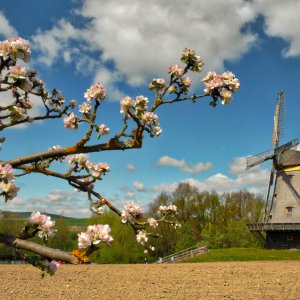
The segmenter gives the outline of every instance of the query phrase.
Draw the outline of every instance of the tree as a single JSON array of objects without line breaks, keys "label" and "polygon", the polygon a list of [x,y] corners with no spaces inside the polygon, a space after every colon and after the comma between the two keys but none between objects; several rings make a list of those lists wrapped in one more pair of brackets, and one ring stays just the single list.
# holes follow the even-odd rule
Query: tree
[{"label": "tree", "polygon": [[[203,61],[193,49],[185,48],[181,55],[182,68],[178,64],[168,67],[169,78],[166,82],[163,78],[154,78],[149,85],[149,89],[154,92],[153,101],[141,95],[134,99],[128,96],[124,97],[120,102],[123,115],[123,124],[118,132],[111,138],[104,141],[110,130],[105,124],[97,124],[97,116],[106,96],[106,88],[100,83],[95,83],[83,94],[86,101],[77,106],[75,99],[67,102],[59,90],[46,91],[44,82],[38,78],[36,70],[28,70],[18,61],[29,62],[31,58],[30,42],[18,37],[0,42],[0,92],[6,92],[10,91],[13,99],[9,105],[0,105],[0,130],[4,132],[8,128],[21,124],[30,125],[37,121],[42,120],[49,123],[53,119],[64,118],[64,125],[66,129],[75,130],[80,126],[85,127],[85,133],[79,137],[76,143],[63,148],[58,145],[41,152],[0,161],[0,181],[1,194],[5,201],[12,201],[19,189],[16,183],[16,178],[34,173],[41,174],[63,180],[80,192],[86,193],[90,204],[90,209],[95,213],[101,215],[102,208],[106,206],[123,220],[122,222],[130,225],[136,235],[137,241],[147,248],[148,236],[155,236],[151,229],[163,223],[176,225],[176,220],[172,217],[177,208],[173,205],[159,206],[160,214],[159,219],[150,218],[146,220],[142,219],[143,212],[140,207],[133,203],[129,203],[121,210],[115,206],[94,189],[94,183],[98,180],[102,180],[104,175],[110,171],[109,165],[105,163],[93,163],[87,159],[86,154],[96,152],[137,149],[142,147],[144,135],[148,134],[153,138],[160,135],[161,130],[156,112],[160,106],[182,102],[194,102],[205,97],[212,99],[209,103],[212,107],[216,106],[219,100],[224,104],[228,104],[232,98],[232,94],[239,89],[239,82],[232,72],[226,72],[220,75],[210,71],[202,80],[205,86],[204,93],[200,94],[188,94],[193,81],[187,76],[187,72],[200,72],[204,65]],[[76,264],[87,261],[89,256],[98,249],[99,243],[110,244],[112,240],[109,226],[100,224],[90,225],[86,232],[79,233],[78,240],[78,246],[80,250],[74,250],[72,254],[57,250],[28,241],[31,237],[38,236],[45,242],[55,234],[54,223],[49,217],[38,212],[34,212],[21,233],[17,236],[10,235],[4,232],[0,234],[0,242],[15,248],[19,249],[19,254],[29,261],[29,256],[24,255],[20,249],[25,249],[46,258],[45,262],[37,261],[31,262],[51,274],[55,271],[58,265],[54,260],[60,260]],[[31,117],[27,114],[33,107],[31,96],[39,97],[45,111],[38,116]],[[65,160],[69,161],[70,167],[64,173],[57,168],[55,163]],[[79,108],[80,117],[74,111],[75,107]],[[5,143],[5,137],[1,137],[1,142]]]}]

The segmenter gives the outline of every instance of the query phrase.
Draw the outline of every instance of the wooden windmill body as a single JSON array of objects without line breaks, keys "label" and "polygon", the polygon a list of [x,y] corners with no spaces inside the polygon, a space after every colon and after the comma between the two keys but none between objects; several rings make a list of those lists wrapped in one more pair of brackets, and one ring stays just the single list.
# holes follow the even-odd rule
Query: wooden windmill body
[{"label": "wooden windmill body", "polygon": [[272,161],[269,183],[264,212],[260,222],[256,224],[247,224],[248,227],[251,232],[256,233],[265,238],[265,244],[267,248],[281,249],[300,248],[300,151],[294,150],[298,143],[297,139],[291,141],[281,146],[278,145],[283,133],[284,113],[284,93],[280,92],[277,100],[274,120],[273,139],[273,151],[268,151],[252,157],[247,158],[247,169],[251,168],[265,161],[270,160]]}]

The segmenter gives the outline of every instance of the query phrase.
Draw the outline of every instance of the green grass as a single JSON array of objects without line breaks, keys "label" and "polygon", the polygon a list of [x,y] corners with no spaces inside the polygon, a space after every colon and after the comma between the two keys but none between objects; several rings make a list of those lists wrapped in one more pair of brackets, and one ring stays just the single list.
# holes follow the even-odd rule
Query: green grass
[{"label": "green grass", "polygon": [[183,261],[188,263],[193,262],[193,263],[198,262],[215,262],[220,261],[218,262],[231,261],[250,261],[273,260],[300,260],[300,251],[284,250],[274,250],[251,248],[230,248],[226,249],[213,249],[209,250],[207,254]]}]

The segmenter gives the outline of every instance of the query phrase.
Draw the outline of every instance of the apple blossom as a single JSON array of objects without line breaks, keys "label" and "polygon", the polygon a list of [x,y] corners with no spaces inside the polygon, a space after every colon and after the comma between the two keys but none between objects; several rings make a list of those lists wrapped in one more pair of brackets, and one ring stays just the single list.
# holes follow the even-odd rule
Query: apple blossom
[{"label": "apple blossom", "polygon": [[163,89],[165,86],[165,80],[162,78],[153,78],[152,82],[149,85],[149,89],[152,90],[154,89],[159,90]]},{"label": "apple blossom", "polygon": [[130,202],[125,205],[124,204],[124,209],[121,214],[122,219],[122,223],[126,223],[127,221],[131,221],[132,219],[136,219],[141,217],[143,214],[143,212],[139,205],[136,204],[132,202]]},{"label": "apple blossom", "polygon": [[136,110],[135,113],[136,117],[141,118],[141,117],[143,114],[148,108],[147,104],[149,103],[148,98],[141,95],[136,97],[136,101],[134,102],[134,106]]},{"label": "apple blossom", "polygon": [[54,275],[57,270],[62,264],[62,262],[60,261],[54,261],[54,260],[50,262],[49,265],[49,273],[50,275]]},{"label": "apple blossom", "polygon": [[184,48],[183,52],[182,50],[181,61],[185,63],[190,67],[191,71],[198,72],[202,71],[204,64],[203,60],[199,57],[201,56],[196,55],[196,53],[194,49],[186,48]]},{"label": "apple blossom", "polygon": [[98,128],[99,135],[98,136],[98,137],[102,136],[107,135],[109,134],[110,130],[105,124],[101,124]]},{"label": "apple blossom", "polygon": [[159,206],[159,212],[163,214],[171,213],[175,213],[177,211],[177,207],[174,205],[170,205],[168,206]]},{"label": "apple blossom", "polygon": [[84,92],[84,99],[85,97],[88,101],[92,101],[92,99],[94,99],[98,101],[103,100],[105,99],[106,91],[106,90],[102,84],[100,83],[96,83],[93,85],[88,89],[87,90],[85,94]]},{"label": "apple blossom", "polygon": [[144,125],[152,126],[153,125],[158,125],[158,116],[152,112],[146,112],[142,117],[141,124]]},{"label": "apple blossom", "polygon": [[6,182],[9,181],[15,180],[13,179],[15,178],[13,174],[14,172],[12,166],[9,164],[1,165],[0,163],[0,179]]},{"label": "apple blossom", "polygon": [[87,232],[83,232],[79,234],[78,235],[78,245],[79,249],[86,248],[90,246],[91,245],[91,241],[90,237]]},{"label": "apple blossom", "polygon": [[5,202],[11,200],[17,196],[17,193],[19,190],[18,186],[17,188],[13,181],[3,182],[4,181],[0,182],[0,188],[2,191],[3,196],[4,194]]},{"label": "apple blossom", "polygon": [[144,245],[148,240],[148,239],[147,235],[145,231],[139,230],[137,236],[136,234],[136,238],[137,242],[141,244],[142,245]]},{"label": "apple blossom", "polygon": [[84,167],[88,162],[88,161],[85,154],[81,153],[80,154],[76,154],[70,157],[69,159],[69,163],[71,164],[73,163],[78,164]]},{"label": "apple blossom", "polygon": [[222,100],[221,101],[223,105],[225,104],[229,104],[231,102],[232,98],[232,92],[230,90],[223,88],[220,92],[221,98]]},{"label": "apple blossom", "polygon": [[38,236],[42,239],[47,240],[49,236],[50,237],[54,236],[56,231],[57,230],[53,229],[54,225],[55,225],[55,221],[52,221],[50,217],[39,212],[34,212],[30,215],[32,216],[28,218],[28,223],[33,227],[37,228],[38,230]]},{"label": "apple blossom", "polygon": [[75,108],[77,104],[77,101],[74,99],[73,98],[70,102],[70,104],[71,108]]},{"label": "apple blossom", "polygon": [[88,226],[87,231],[82,233],[78,234],[78,247],[81,248],[86,248],[93,244],[95,245],[101,243],[99,242],[104,242],[109,245],[110,245],[110,243],[113,239],[110,234],[111,229],[109,225],[106,225],[99,224],[95,225],[92,225]]},{"label": "apple blossom", "polygon": [[64,126],[68,129],[77,129],[78,127],[78,118],[74,113],[70,113],[64,120]]},{"label": "apple blossom", "polygon": [[14,65],[16,66],[10,66],[9,69],[8,77],[14,80],[23,80],[27,78],[27,72],[25,68],[19,65]]},{"label": "apple blossom", "polygon": [[157,220],[151,217],[152,218],[148,218],[147,221],[149,225],[150,226],[155,228],[158,227],[158,223]]},{"label": "apple blossom", "polygon": [[128,113],[129,110],[134,103],[134,100],[128,96],[127,96],[123,98],[122,98],[120,102],[121,107],[120,109],[120,113],[123,113],[125,118],[129,118],[130,117]]},{"label": "apple blossom", "polygon": [[9,58],[13,60],[21,59],[25,62],[29,62],[31,58],[31,52],[28,41],[23,39],[19,37],[14,37],[16,38],[11,38],[2,42],[0,42],[0,54],[4,59]]},{"label": "apple blossom", "polygon": [[83,104],[79,106],[79,112],[83,114],[87,114],[90,113],[90,112],[92,108],[92,107],[89,103],[85,102]]},{"label": "apple blossom", "polygon": [[180,67],[177,63],[176,65],[170,66],[168,70],[168,73],[177,77],[180,77],[183,73],[183,69],[181,68]]},{"label": "apple blossom", "polygon": [[90,162],[87,162],[87,166],[91,172],[91,174],[94,178],[98,179],[102,178],[100,177],[105,174],[105,173],[110,171],[110,166],[106,163],[99,163],[95,164]]},{"label": "apple blossom", "polygon": [[155,136],[159,136],[161,134],[162,130],[159,126],[154,127],[151,131],[150,134],[151,137]]}]

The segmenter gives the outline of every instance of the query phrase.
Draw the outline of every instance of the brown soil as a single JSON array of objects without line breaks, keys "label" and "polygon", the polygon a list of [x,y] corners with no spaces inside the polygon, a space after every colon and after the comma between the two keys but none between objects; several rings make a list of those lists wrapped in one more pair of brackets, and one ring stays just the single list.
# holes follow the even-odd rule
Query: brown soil
[{"label": "brown soil", "polygon": [[155,264],[141,265],[82,265],[78,266],[64,265],[58,270],[55,276],[47,276],[42,280],[39,270],[29,265],[0,265],[0,299],[4,300],[9,299],[68,299],[111,299],[133,300],[140,299],[209,299],[264,299],[269,300],[285,299],[300,299],[300,261],[281,261],[279,262],[237,262],[215,263],[181,264],[167,264],[159,265]]}]

